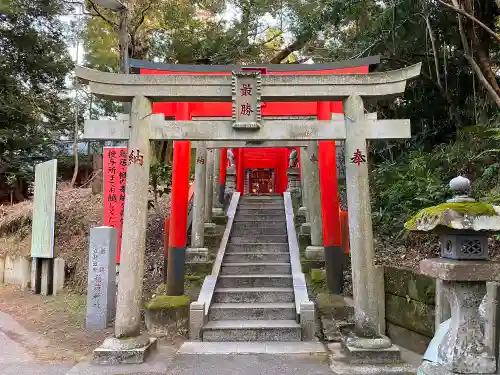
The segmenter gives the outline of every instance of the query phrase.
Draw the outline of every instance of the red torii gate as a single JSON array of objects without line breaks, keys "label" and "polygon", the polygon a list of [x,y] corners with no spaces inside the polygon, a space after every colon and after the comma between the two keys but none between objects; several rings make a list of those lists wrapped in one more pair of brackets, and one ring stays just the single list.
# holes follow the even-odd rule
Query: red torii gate
[{"label": "red torii gate", "polygon": [[[229,75],[235,70],[247,69],[260,70],[264,74],[289,75],[323,75],[352,73],[365,74],[369,72],[369,66],[380,63],[380,56],[374,56],[361,59],[343,61],[329,64],[306,64],[300,65],[286,64],[241,66],[221,65],[181,65],[161,64],[131,59],[130,65],[134,73],[143,74],[193,75]],[[170,225],[169,232],[169,247],[183,252],[186,248],[187,216],[191,146],[189,141],[175,141],[173,162]],[[334,141],[319,141],[319,169],[329,173],[320,173],[320,182],[324,244],[325,248],[342,245],[342,240],[336,168],[336,153]],[[235,155],[237,170],[237,191],[244,193],[244,169],[249,168],[269,168],[270,164],[277,170],[275,192],[280,193],[284,192],[287,186],[288,148],[267,148],[267,159],[259,162],[258,154],[262,149],[243,149],[236,149]],[[194,117],[232,117],[232,104],[228,102],[200,103],[185,103],[153,103],[153,113],[162,113],[167,117],[183,120],[190,120]],[[262,103],[262,116],[316,116],[320,120],[331,119],[331,113],[342,113],[342,102],[311,102],[307,103],[279,102]],[[220,161],[220,184],[225,185],[227,158],[226,149],[222,149]],[[185,257],[175,257],[183,260]]]}]

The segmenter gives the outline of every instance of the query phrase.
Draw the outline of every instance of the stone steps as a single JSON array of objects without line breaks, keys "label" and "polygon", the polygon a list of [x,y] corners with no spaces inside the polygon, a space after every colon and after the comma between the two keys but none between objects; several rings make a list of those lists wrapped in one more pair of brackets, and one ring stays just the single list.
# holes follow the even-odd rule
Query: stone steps
[{"label": "stone steps", "polygon": [[244,209],[247,210],[265,210],[270,209],[275,210],[277,209],[284,210],[284,204],[272,203],[267,204],[265,203],[245,203],[247,204],[239,205],[238,210]]},{"label": "stone steps", "polygon": [[209,314],[209,319],[212,321],[227,320],[295,320],[296,316],[295,305],[294,303],[287,302],[285,303],[216,303],[211,306]]},{"label": "stone steps", "polygon": [[226,255],[223,262],[230,263],[243,263],[247,262],[254,263],[267,263],[271,262],[284,263],[290,263],[290,257],[288,253],[280,253],[282,254],[273,253],[255,252],[257,253],[249,252],[235,252]]},{"label": "stone steps", "polygon": [[276,302],[294,302],[294,295],[293,288],[279,288],[275,287],[261,288],[246,288],[238,287],[236,288],[216,288],[214,295],[214,302],[225,303],[242,303],[265,302],[269,303]]},{"label": "stone steps", "polygon": [[263,244],[270,243],[285,243],[288,239],[287,235],[269,235],[261,236],[255,235],[246,236],[238,237],[231,236],[229,239],[230,244],[253,243],[259,243]]},{"label": "stone steps", "polygon": [[287,235],[286,228],[266,227],[259,227],[255,228],[249,227],[241,227],[237,226],[232,229],[231,234],[236,237],[241,237],[247,235],[255,236],[266,235]]},{"label": "stone steps", "polygon": [[242,208],[238,208],[236,212],[236,216],[241,215],[257,215],[278,216],[284,216],[285,214],[284,212],[284,208],[269,209],[264,208],[264,209],[251,208],[253,209]]},{"label": "stone steps", "polygon": [[273,274],[266,275],[268,274],[249,275],[239,274],[237,275],[220,275],[218,281],[217,286],[223,288],[235,288],[239,287],[246,288],[277,287],[293,287],[293,280],[290,274],[279,275]]},{"label": "stone steps", "polygon": [[242,243],[238,244],[228,244],[226,250],[226,255],[234,253],[246,252],[259,253],[259,252],[266,253],[289,253],[288,243],[268,243],[264,244],[260,243]]},{"label": "stone steps", "polygon": [[284,212],[281,216],[275,215],[276,216],[263,215],[259,214],[259,215],[254,214],[252,215],[243,215],[236,213],[234,220],[235,223],[242,222],[286,222],[286,218]]},{"label": "stone steps", "polygon": [[235,223],[234,222],[232,230],[239,229],[265,228],[270,228],[280,230],[284,230],[286,233],[286,222],[284,221],[261,221],[263,222],[257,221],[251,221],[247,222],[243,221],[239,221]]},{"label": "stone steps", "polygon": [[209,321],[203,329],[203,341],[293,341],[301,341],[301,329],[299,324],[293,320],[221,320],[219,321]]},{"label": "stone steps", "polygon": [[291,274],[291,267],[290,263],[223,263],[221,269],[221,274],[224,275],[247,274]]},{"label": "stone steps", "polygon": [[296,321],[297,317],[294,300],[293,278],[292,278],[284,204],[281,196],[259,197],[247,197],[241,198],[236,214],[220,272],[209,310],[208,322],[204,327],[202,333],[202,341],[301,341],[302,336],[301,327]]},{"label": "stone steps", "polygon": [[283,197],[280,195],[275,195],[257,196],[253,196],[247,195],[240,198],[240,204],[247,202],[257,202],[255,201],[267,202],[276,201],[283,202]]}]

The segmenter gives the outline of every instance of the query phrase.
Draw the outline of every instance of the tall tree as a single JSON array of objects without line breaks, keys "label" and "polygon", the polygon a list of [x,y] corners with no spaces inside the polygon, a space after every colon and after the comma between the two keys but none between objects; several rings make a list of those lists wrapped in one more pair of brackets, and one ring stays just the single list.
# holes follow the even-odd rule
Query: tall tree
[{"label": "tall tree", "polygon": [[66,79],[72,68],[72,63],[64,41],[65,37],[63,27],[58,17],[66,11],[62,1],[54,0],[8,0],[0,2],[0,183],[6,183],[11,188],[11,200],[23,200],[27,190],[27,184],[33,176],[33,166],[35,162],[46,159],[56,151],[54,146],[73,124],[69,98],[66,91]]}]

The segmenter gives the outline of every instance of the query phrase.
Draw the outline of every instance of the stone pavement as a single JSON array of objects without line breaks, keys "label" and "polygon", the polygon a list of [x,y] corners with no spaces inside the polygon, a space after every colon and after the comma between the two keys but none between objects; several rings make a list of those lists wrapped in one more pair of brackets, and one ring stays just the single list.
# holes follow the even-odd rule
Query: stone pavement
[{"label": "stone pavement", "polygon": [[5,375],[23,375],[27,374],[32,375],[63,375],[71,368],[72,364],[47,364],[38,362],[25,348],[13,340],[4,332],[0,331],[0,374]]},{"label": "stone pavement", "polygon": [[[100,366],[91,364],[91,356],[76,364],[70,362],[53,364],[38,361],[20,342],[27,343],[31,346],[38,344],[44,345],[43,339],[25,329],[9,316],[0,312],[0,375],[167,375],[234,375],[270,375],[278,373],[282,375],[333,375],[324,347],[318,343],[186,343],[179,351],[169,346],[161,346],[144,364],[134,365]],[[419,356],[416,360],[421,361]]]}]

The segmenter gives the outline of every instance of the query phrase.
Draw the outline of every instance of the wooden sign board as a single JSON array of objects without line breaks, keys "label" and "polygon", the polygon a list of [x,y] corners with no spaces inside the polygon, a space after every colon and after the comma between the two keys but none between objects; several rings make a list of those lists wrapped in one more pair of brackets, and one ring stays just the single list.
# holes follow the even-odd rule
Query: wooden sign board
[{"label": "wooden sign board", "polygon": [[54,258],[54,241],[55,219],[56,197],[57,160],[55,159],[36,165],[35,172],[34,204],[32,220],[32,229],[31,256],[34,258]]}]

